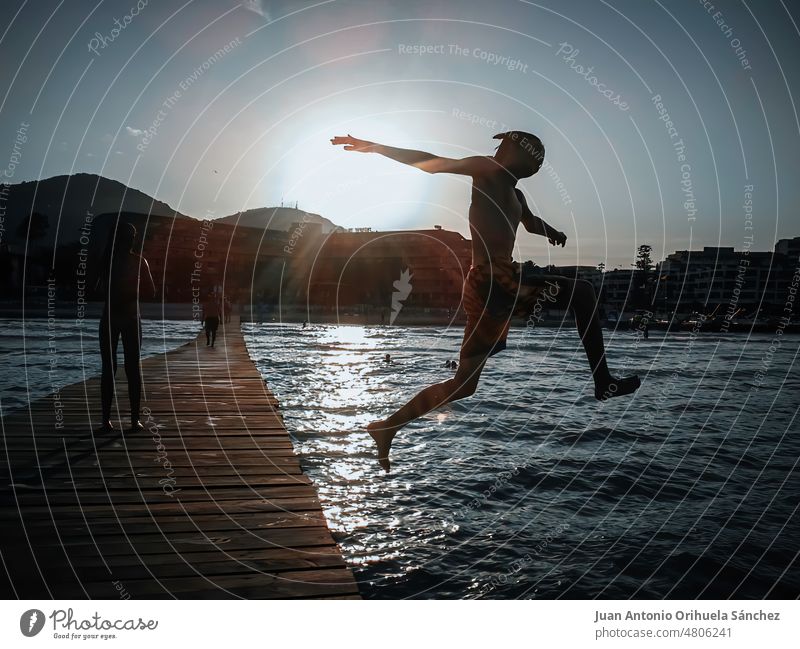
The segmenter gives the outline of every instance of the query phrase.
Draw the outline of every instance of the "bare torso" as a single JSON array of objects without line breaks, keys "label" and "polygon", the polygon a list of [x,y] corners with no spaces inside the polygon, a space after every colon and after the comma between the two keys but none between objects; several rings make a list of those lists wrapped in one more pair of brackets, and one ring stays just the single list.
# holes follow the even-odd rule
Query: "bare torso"
[{"label": "bare torso", "polygon": [[138,309],[140,286],[140,272],[144,262],[142,257],[135,253],[119,254],[111,260],[107,278],[106,295],[107,308],[113,312],[131,312],[136,313]]},{"label": "bare torso", "polygon": [[485,174],[473,176],[472,196],[469,212],[469,222],[472,241],[472,265],[486,265],[490,259],[511,259],[517,231],[522,215],[522,207],[515,191],[516,180],[501,169]]}]

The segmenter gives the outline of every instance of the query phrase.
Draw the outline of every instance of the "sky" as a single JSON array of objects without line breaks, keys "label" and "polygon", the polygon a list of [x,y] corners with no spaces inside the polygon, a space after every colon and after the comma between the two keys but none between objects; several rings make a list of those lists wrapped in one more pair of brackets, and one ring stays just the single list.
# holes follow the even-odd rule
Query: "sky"
[{"label": "sky", "polygon": [[468,235],[469,177],[427,174],[372,154],[347,153],[329,144],[331,136],[348,134],[389,145],[421,149],[452,157],[493,153],[495,133],[515,128],[537,134],[546,146],[546,168],[520,184],[533,211],[569,237],[565,249],[549,247],[544,239],[525,233],[518,238],[517,258],[562,265],[579,264],[629,268],[641,243],[651,244],[656,260],[676,250],[718,245],[769,251],[778,238],[800,236],[800,123],[797,103],[800,6],[782,1],[685,0],[405,1],[336,0],[322,1],[217,0],[64,2],[42,0],[4,3],[0,27],[0,167],[7,183],[81,172],[97,173],[141,190],[194,217],[211,218],[283,202],[323,215],[340,226],[389,230],[443,227]]}]

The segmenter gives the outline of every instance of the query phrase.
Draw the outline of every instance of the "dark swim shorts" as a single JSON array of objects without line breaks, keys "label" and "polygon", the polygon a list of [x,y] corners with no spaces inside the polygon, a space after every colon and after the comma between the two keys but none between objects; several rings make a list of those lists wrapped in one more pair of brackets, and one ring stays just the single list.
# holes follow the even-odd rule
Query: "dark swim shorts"
[{"label": "dark swim shorts", "polygon": [[553,277],[541,275],[521,280],[521,264],[505,259],[493,259],[487,265],[471,266],[464,284],[463,303],[467,319],[460,355],[461,359],[476,357],[489,357],[505,349],[511,320],[514,315],[528,315],[537,309],[537,303],[553,302],[559,286],[553,282]]}]

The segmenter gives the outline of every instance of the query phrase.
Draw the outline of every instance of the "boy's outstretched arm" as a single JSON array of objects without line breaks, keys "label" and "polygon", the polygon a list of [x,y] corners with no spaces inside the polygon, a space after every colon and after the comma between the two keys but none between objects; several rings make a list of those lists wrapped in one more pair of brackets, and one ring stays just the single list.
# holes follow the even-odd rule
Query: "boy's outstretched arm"
[{"label": "boy's outstretched arm", "polygon": [[567,239],[566,235],[552,227],[539,217],[533,214],[528,207],[523,194],[520,190],[515,188],[515,192],[522,208],[522,213],[521,222],[527,231],[536,234],[546,237],[553,246],[560,245],[564,247]]},{"label": "boy's outstretched arm", "polygon": [[484,156],[476,156],[460,159],[447,158],[421,151],[392,147],[348,136],[337,136],[331,139],[332,145],[344,145],[344,150],[368,153],[377,153],[394,160],[420,169],[429,173],[453,173],[474,176],[497,168],[492,158]]}]

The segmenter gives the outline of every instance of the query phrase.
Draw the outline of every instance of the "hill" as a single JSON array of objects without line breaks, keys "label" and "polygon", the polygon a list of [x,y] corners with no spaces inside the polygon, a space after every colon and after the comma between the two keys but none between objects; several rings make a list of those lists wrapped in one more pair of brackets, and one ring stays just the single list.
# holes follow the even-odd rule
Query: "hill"
[{"label": "hill", "polygon": [[252,209],[222,217],[216,221],[228,224],[255,228],[286,231],[290,229],[293,223],[321,223],[323,233],[329,233],[337,227],[334,223],[320,215],[289,207],[265,207]]},{"label": "hill", "polygon": [[120,182],[93,174],[80,173],[73,175],[61,175],[39,181],[32,181],[0,186],[0,200],[5,199],[5,218],[2,242],[24,246],[28,229],[28,220],[31,213],[37,214],[31,220],[31,241],[40,246],[52,247],[55,241],[60,245],[73,243],[79,239],[81,230],[88,212],[96,216],[106,213],[128,212],[164,216],[185,219],[190,217],[176,211],[168,205],[136,189],[130,188]]}]

